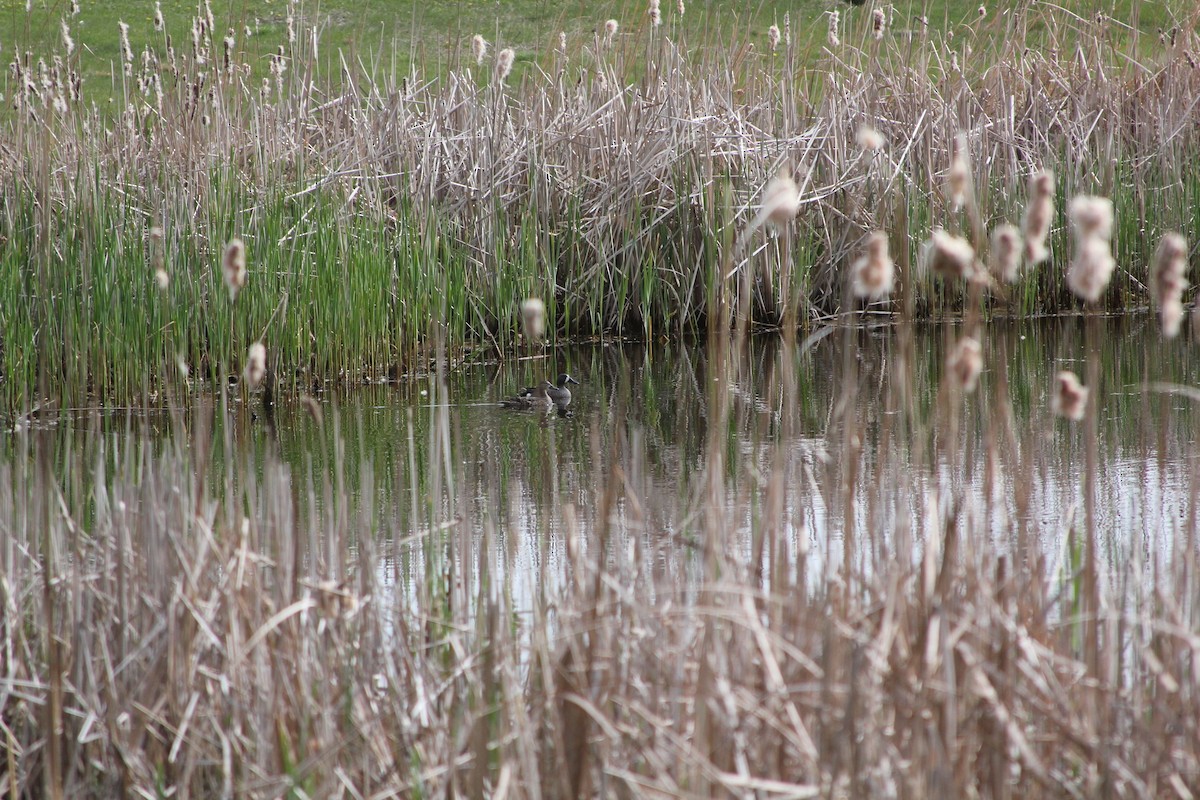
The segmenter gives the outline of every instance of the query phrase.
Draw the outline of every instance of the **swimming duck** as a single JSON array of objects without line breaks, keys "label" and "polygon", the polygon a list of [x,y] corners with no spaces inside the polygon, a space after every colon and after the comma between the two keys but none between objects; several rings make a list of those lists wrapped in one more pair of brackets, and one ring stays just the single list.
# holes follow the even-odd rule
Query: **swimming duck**
[{"label": "swimming duck", "polygon": [[533,409],[548,410],[552,407],[556,408],[560,416],[568,416],[568,407],[571,401],[571,392],[567,385],[571,383],[579,385],[578,381],[565,372],[559,374],[556,383],[545,381],[539,386],[523,388],[516,397],[503,400],[501,405],[507,408],[520,409]]}]

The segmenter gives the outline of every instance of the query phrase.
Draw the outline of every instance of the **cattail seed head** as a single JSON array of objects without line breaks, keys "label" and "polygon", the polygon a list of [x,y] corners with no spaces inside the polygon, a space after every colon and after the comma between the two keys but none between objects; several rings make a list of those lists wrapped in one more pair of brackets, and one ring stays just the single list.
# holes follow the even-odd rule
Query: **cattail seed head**
[{"label": "cattail seed head", "polygon": [[161,7],[161,2],[155,2],[155,10],[153,20],[153,25],[155,30],[160,32],[165,28],[165,23]]},{"label": "cattail seed head", "polygon": [[1068,206],[1068,215],[1073,225],[1077,237],[1081,239],[1097,237],[1106,241],[1111,241],[1113,222],[1113,205],[1110,199],[1098,196],[1078,195],[1072,198]]},{"label": "cattail seed head", "polygon": [[965,393],[971,393],[975,390],[983,365],[982,347],[976,339],[965,335],[956,343],[947,361],[948,374],[955,385]]},{"label": "cattail seed head", "polygon": [[473,55],[477,65],[481,65],[486,55],[489,45],[482,35],[477,34],[473,36],[471,46]]},{"label": "cattail seed head", "polygon": [[1115,265],[1109,242],[1098,236],[1086,236],[1079,244],[1075,258],[1068,268],[1066,277],[1068,288],[1077,296],[1086,302],[1093,303],[1099,300],[1110,281]]},{"label": "cattail seed head", "polygon": [[840,44],[839,29],[840,15],[837,10],[829,11],[827,40],[830,47],[838,47]]},{"label": "cattail seed head", "polygon": [[535,342],[540,341],[544,334],[545,307],[543,301],[538,298],[531,297],[522,301],[520,309],[523,334],[528,341]]},{"label": "cattail seed head", "polygon": [[932,231],[930,239],[925,242],[921,250],[921,262],[925,269],[948,280],[956,279],[971,280],[975,274],[975,250],[965,239],[948,233],[940,228]]},{"label": "cattail seed head", "polygon": [[886,145],[886,140],[880,132],[871,126],[863,124],[859,127],[856,133],[856,141],[859,147],[865,151],[874,151],[882,149]]},{"label": "cattail seed head", "polygon": [[118,21],[118,25],[120,34],[120,45],[123,56],[123,59],[126,64],[131,64],[133,60],[133,56],[128,34],[130,26],[122,21]]},{"label": "cattail seed head", "polygon": [[1079,379],[1072,371],[1059,371],[1056,376],[1054,393],[1052,399],[1052,410],[1057,415],[1073,421],[1080,421],[1084,418],[1088,397],[1088,389],[1082,385]]},{"label": "cattail seed head", "polygon": [[661,19],[660,0],[649,0],[648,15],[652,25],[658,27],[661,23]]},{"label": "cattail seed head", "polygon": [[781,36],[780,30],[778,26],[773,24],[768,28],[768,42],[771,50],[775,51],[779,44]]},{"label": "cattail seed head", "polygon": [[160,268],[155,271],[155,283],[160,290],[165,292],[169,288],[170,280],[169,274],[165,270]]},{"label": "cattail seed head", "polygon": [[222,262],[224,280],[229,290],[231,302],[235,301],[238,294],[247,283],[246,250],[244,242],[239,238],[233,238],[227,243]]},{"label": "cattail seed head", "polygon": [[798,213],[800,206],[800,196],[798,187],[785,168],[769,182],[763,194],[760,216],[776,228],[781,228],[794,218]]},{"label": "cattail seed head", "polygon": [[678,13],[681,17],[685,14],[686,8],[684,0],[677,0],[676,8]]},{"label": "cattail seed head", "polygon": [[611,44],[619,29],[619,22],[615,19],[608,19],[605,23],[605,38],[606,44],[612,45]]},{"label": "cattail seed head", "polygon": [[67,22],[64,18],[61,22],[61,32],[62,40],[66,54],[69,58],[71,56],[75,48],[75,43],[70,33],[70,29]]},{"label": "cattail seed head", "polygon": [[866,253],[853,264],[854,294],[860,298],[878,299],[890,294],[894,286],[894,264],[889,254],[887,234],[883,231],[875,231],[867,238]]},{"label": "cattail seed head", "polygon": [[249,348],[243,374],[250,390],[256,390],[266,376],[266,348],[261,342],[255,342]]},{"label": "cattail seed head", "polygon": [[1023,221],[1023,233],[1025,241],[1025,258],[1032,266],[1045,261],[1048,256],[1048,250],[1046,246],[1054,213],[1054,198],[1055,186],[1053,173],[1044,169],[1031,176],[1029,183],[1029,196],[1025,215]]},{"label": "cattail seed head", "polygon": [[498,81],[502,83],[506,81],[511,72],[515,58],[515,51],[511,48],[504,48],[498,52],[496,59],[496,77]]},{"label": "cattail seed head", "polygon": [[965,203],[972,189],[971,167],[968,155],[967,139],[965,134],[961,133],[956,136],[955,143],[955,154],[951,162],[946,179],[948,196],[956,210],[961,209]]},{"label": "cattail seed head", "polygon": [[1151,269],[1151,287],[1153,300],[1159,311],[1163,334],[1167,338],[1172,338],[1179,333],[1183,317],[1182,295],[1189,285],[1185,276],[1188,268],[1188,248],[1186,239],[1177,233],[1167,233],[1163,237],[1156,251]]},{"label": "cattail seed head", "polygon": [[1023,246],[1020,231],[1016,226],[1009,223],[1003,223],[998,225],[993,229],[990,242],[990,265],[992,273],[996,278],[1008,282],[1016,281],[1019,276],[1021,267]]},{"label": "cattail seed head", "polygon": [[884,36],[886,29],[886,16],[883,8],[874,8],[872,15],[872,29],[874,40],[881,40]]}]

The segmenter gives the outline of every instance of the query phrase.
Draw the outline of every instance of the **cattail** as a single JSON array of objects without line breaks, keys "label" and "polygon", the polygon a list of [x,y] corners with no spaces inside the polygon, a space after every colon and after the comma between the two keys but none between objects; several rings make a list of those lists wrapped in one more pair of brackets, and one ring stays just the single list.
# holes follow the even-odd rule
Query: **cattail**
[{"label": "cattail", "polygon": [[975,274],[975,250],[965,239],[948,233],[940,228],[932,231],[930,239],[925,242],[921,250],[921,261],[925,269],[943,277],[948,280],[955,279],[971,280]]},{"label": "cattail", "polygon": [[685,13],[686,9],[684,0],[677,0],[676,6],[678,15],[682,17]]},{"label": "cattail", "polygon": [[619,22],[615,19],[608,19],[605,24],[605,40],[606,44],[611,45],[619,29]]},{"label": "cattail", "polygon": [[77,0],[73,0],[70,4],[70,12],[71,16],[77,16],[80,12],[80,8],[79,4]]},{"label": "cattail", "polygon": [[266,348],[261,342],[255,342],[249,348],[244,373],[249,389],[254,390],[261,384],[266,375]]},{"label": "cattail", "polygon": [[155,2],[155,10],[153,20],[153,25],[155,30],[160,32],[164,29],[165,24],[160,2]]},{"label": "cattail", "polygon": [[785,46],[791,46],[791,35],[790,12],[785,12],[784,19],[783,39]]},{"label": "cattail", "polygon": [[856,141],[859,147],[865,151],[874,151],[882,149],[885,145],[886,141],[882,134],[877,130],[867,125],[861,125],[856,132]]},{"label": "cattail", "polygon": [[894,264],[889,254],[887,234],[883,231],[875,231],[868,237],[865,255],[859,258],[852,267],[854,282],[854,294],[860,298],[878,299],[887,295],[892,291],[894,284]]},{"label": "cattail", "polygon": [[247,283],[246,250],[244,242],[239,238],[232,238],[226,246],[223,258],[223,273],[226,284],[229,290],[231,302],[235,301],[238,294]]},{"label": "cattail", "polygon": [[778,26],[773,24],[768,28],[768,41],[771,51],[775,51],[779,44],[781,36],[780,30]]},{"label": "cattail", "polygon": [[289,2],[286,18],[286,24],[287,40],[289,44],[295,44],[296,40],[295,19],[295,10],[293,2]]},{"label": "cattail", "polygon": [[1070,371],[1059,371],[1056,376],[1056,385],[1052,401],[1052,410],[1057,415],[1073,421],[1079,421],[1083,419],[1085,413],[1088,397],[1088,389],[1082,385],[1078,377]]},{"label": "cattail", "polygon": [[972,337],[965,336],[956,343],[947,361],[947,366],[949,374],[954,383],[965,393],[971,393],[975,390],[983,365],[982,349],[980,343]]},{"label": "cattail", "polygon": [[489,45],[482,35],[477,34],[472,37],[472,53],[475,59],[477,65],[481,65],[486,55]]},{"label": "cattail", "polygon": [[1020,273],[1023,245],[1020,232],[1016,226],[1009,223],[1001,223],[993,229],[990,242],[990,267],[992,272],[998,279],[1008,282],[1016,281]]},{"label": "cattail", "polygon": [[120,33],[120,45],[123,56],[123,59],[126,64],[131,64],[133,60],[133,55],[129,40],[129,26],[122,21],[118,21],[118,25]]},{"label": "cattail", "polygon": [[75,43],[70,33],[70,29],[67,22],[64,18],[61,22],[61,34],[64,47],[67,56],[70,57],[75,49]]},{"label": "cattail", "polygon": [[170,280],[169,274],[165,270],[160,268],[155,271],[155,283],[160,290],[165,292],[169,288]]},{"label": "cattail", "polygon": [[232,71],[234,49],[236,45],[236,40],[234,28],[229,28],[226,36],[223,41],[223,59],[224,57],[223,66],[226,71]]},{"label": "cattail", "polygon": [[498,52],[496,59],[496,75],[498,82],[502,83],[507,79],[511,72],[515,58],[515,51],[511,48],[505,48]]},{"label": "cattail", "polygon": [[839,25],[840,15],[837,10],[829,11],[827,40],[830,47],[836,47],[840,45],[839,30]]},{"label": "cattail", "polygon": [[1159,311],[1163,335],[1167,338],[1174,338],[1179,332],[1183,316],[1182,294],[1189,285],[1185,277],[1188,266],[1188,249],[1186,239],[1177,233],[1167,233],[1163,237],[1156,251],[1151,271],[1151,286],[1153,299]]},{"label": "cattail", "polygon": [[874,8],[872,15],[872,24],[873,36],[875,40],[882,40],[886,30],[886,16],[883,8]]},{"label": "cattail", "polygon": [[660,0],[650,0],[648,11],[648,15],[653,26],[659,26],[661,22]]},{"label": "cattail", "polygon": [[251,27],[247,24],[248,25],[244,25],[243,34],[244,38],[248,39],[252,37],[253,31]]},{"label": "cattail", "polygon": [[967,150],[967,139],[965,133],[961,133],[956,136],[955,143],[955,153],[948,171],[946,180],[948,196],[956,210],[961,209],[969,196],[972,187],[971,168]]},{"label": "cattail", "polygon": [[564,31],[560,31],[559,36],[559,50],[562,55],[566,57],[567,51],[567,35]]},{"label": "cattail", "polygon": [[1025,258],[1032,265],[1036,265],[1046,260],[1049,254],[1046,245],[1054,212],[1054,199],[1055,185],[1053,172],[1043,169],[1031,176],[1029,183],[1029,197],[1023,223],[1023,233],[1025,241]]},{"label": "cattail", "polygon": [[1069,266],[1066,277],[1068,288],[1084,301],[1092,303],[1098,301],[1110,281],[1115,265],[1109,242],[1098,236],[1085,236],[1079,244],[1075,258]]},{"label": "cattail", "polygon": [[987,16],[987,8],[983,5],[978,6],[978,16],[981,20]]},{"label": "cattail", "polygon": [[795,182],[785,170],[781,170],[768,184],[763,194],[762,205],[758,219],[769,223],[776,228],[781,228],[797,215],[800,207],[800,197],[799,190]]},{"label": "cattail", "polygon": [[521,304],[520,308],[523,334],[527,340],[533,342],[539,342],[544,334],[545,305],[541,299],[532,297],[524,300]]},{"label": "cattail", "polygon": [[1111,241],[1113,224],[1113,205],[1110,199],[1098,196],[1078,195],[1073,197],[1068,206],[1068,215],[1074,227],[1076,236],[1081,239],[1097,237],[1106,241]]}]

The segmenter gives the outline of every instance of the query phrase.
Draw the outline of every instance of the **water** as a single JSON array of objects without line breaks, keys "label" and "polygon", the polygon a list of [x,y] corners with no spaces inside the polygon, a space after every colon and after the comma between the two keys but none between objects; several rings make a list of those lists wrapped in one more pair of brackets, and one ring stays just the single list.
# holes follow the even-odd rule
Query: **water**
[{"label": "water", "polygon": [[[1069,368],[1086,380],[1087,325],[1080,319],[989,324],[984,331],[985,370],[978,391],[955,404],[941,380],[947,338],[961,335],[957,327],[917,326],[909,338],[891,327],[862,329],[789,346],[775,337],[756,338],[736,357],[715,365],[703,342],[588,344],[508,360],[470,359],[447,370],[443,396],[433,373],[385,386],[318,393],[319,413],[293,397],[279,403],[274,430],[265,423],[259,403],[201,401],[183,413],[75,412],[33,426],[51,445],[66,499],[85,520],[96,514],[94,466],[106,464],[101,481],[134,486],[171,454],[185,463],[206,454],[209,496],[245,492],[247,507],[284,503],[310,533],[306,546],[313,572],[341,577],[369,567],[405,592],[432,579],[434,570],[462,578],[494,575],[520,608],[549,587],[572,581],[572,555],[590,554],[607,535],[613,570],[653,571],[653,584],[688,591],[698,573],[708,501],[720,487],[720,527],[751,563],[763,564],[763,582],[844,568],[867,570],[877,557],[914,558],[939,509],[1005,551],[1017,551],[1024,536],[1038,536],[1046,551],[1065,559],[1069,530],[1084,528],[1085,425],[1054,419],[1049,406],[1054,373]],[[1194,523],[1193,487],[1198,419],[1195,401],[1151,388],[1153,382],[1200,385],[1200,363],[1187,339],[1163,343],[1149,318],[1093,321],[1099,347],[1096,524],[1109,564],[1164,547]],[[564,369],[579,379],[570,418],[501,409],[497,401]],[[3,451],[12,480],[20,482],[30,436],[9,433]],[[724,461],[715,485],[705,471],[714,447]]]}]

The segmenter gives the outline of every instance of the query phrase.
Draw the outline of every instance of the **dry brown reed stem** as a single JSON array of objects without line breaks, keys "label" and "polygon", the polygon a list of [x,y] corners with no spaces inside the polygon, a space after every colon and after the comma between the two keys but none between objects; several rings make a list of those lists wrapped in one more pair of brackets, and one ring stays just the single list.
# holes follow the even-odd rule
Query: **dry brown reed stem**
[{"label": "dry brown reed stem", "polygon": [[1177,233],[1167,233],[1163,237],[1156,251],[1151,267],[1150,279],[1152,298],[1158,310],[1164,338],[1172,338],[1178,335],[1184,314],[1182,300],[1183,293],[1189,285],[1186,276],[1188,265],[1188,249],[1186,239]]}]

